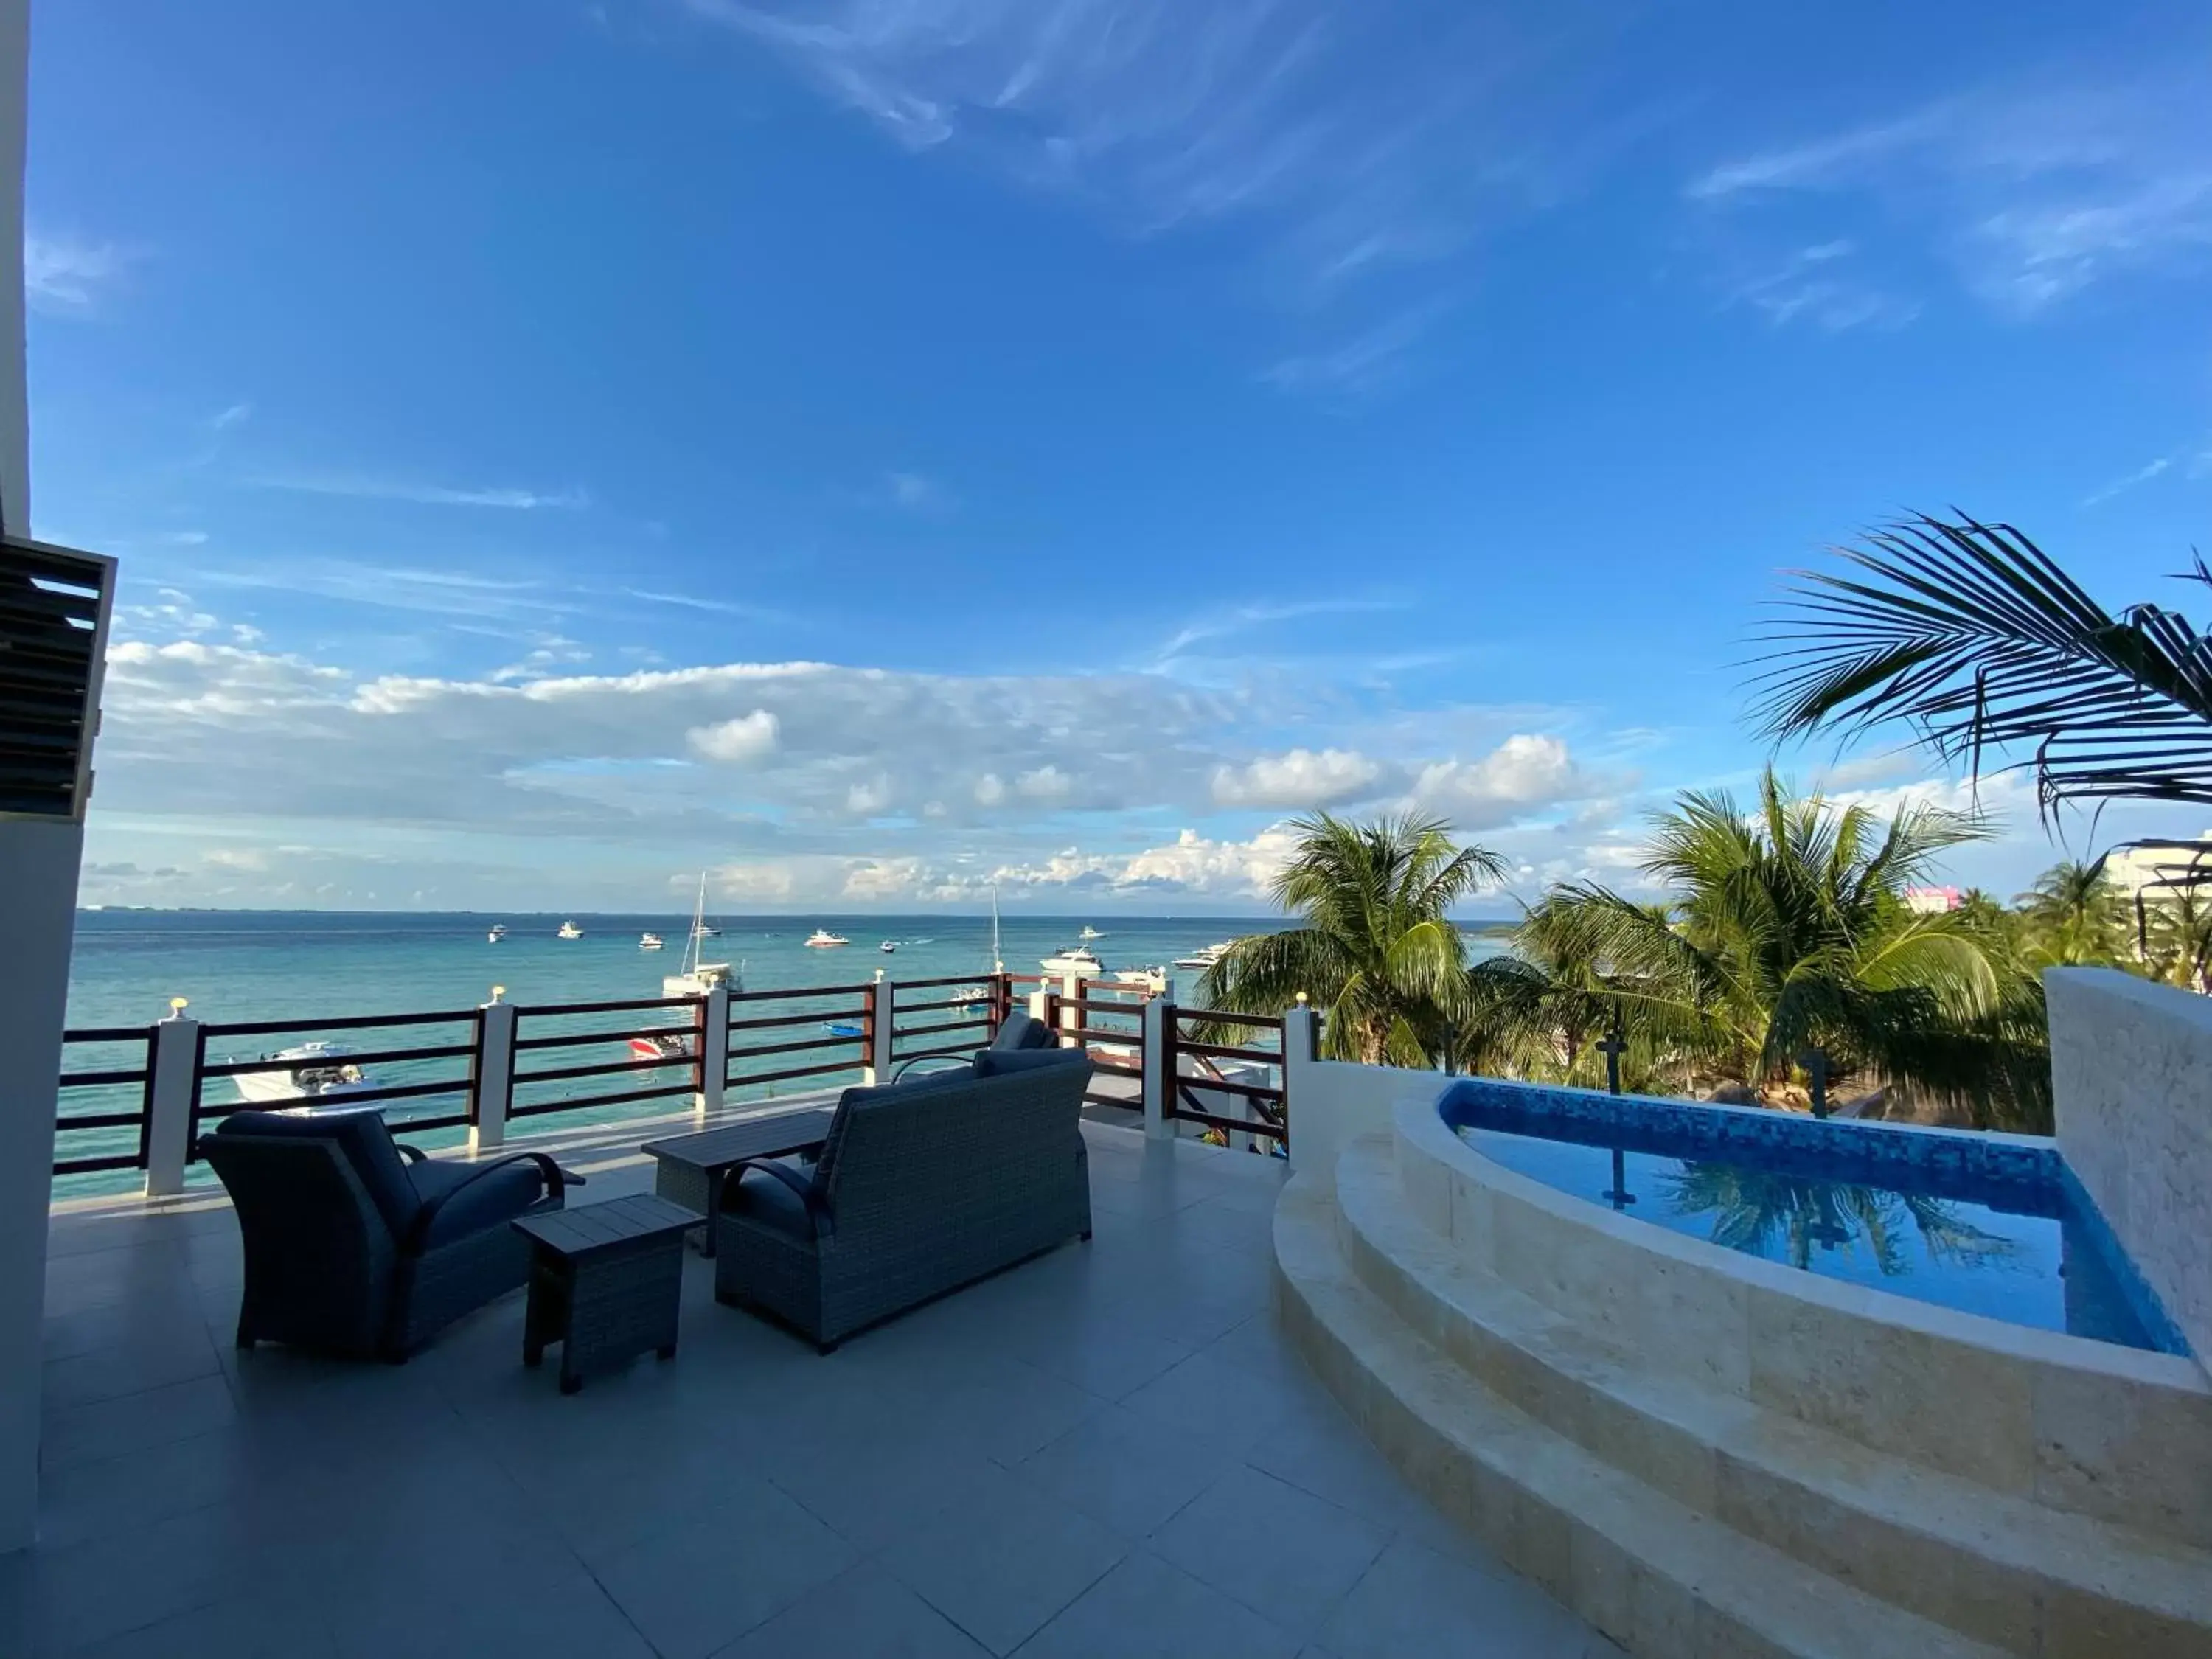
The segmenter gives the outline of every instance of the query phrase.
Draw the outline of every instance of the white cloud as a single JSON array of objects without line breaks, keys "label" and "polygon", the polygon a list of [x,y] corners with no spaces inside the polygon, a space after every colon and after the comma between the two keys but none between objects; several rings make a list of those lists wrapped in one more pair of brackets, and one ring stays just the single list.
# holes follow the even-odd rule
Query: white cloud
[{"label": "white cloud", "polygon": [[103,294],[124,276],[131,258],[114,244],[88,241],[67,234],[49,234],[27,230],[23,243],[25,298],[33,309],[56,315],[87,315],[94,312]]},{"label": "white cloud", "polygon": [[2195,70],[2158,64],[2126,77],[2086,82],[2073,73],[1985,86],[1898,116],[1717,165],[1692,180],[1685,194],[1705,207],[1756,224],[1761,214],[1781,213],[1793,227],[1824,209],[1832,216],[1864,203],[1956,267],[1971,293],[2014,317],[2032,316],[2100,282],[2130,274],[2192,274],[2212,261],[2212,110]]},{"label": "white cloud", "polygon": [[2081,506],[2087,507],[2097,506],[2160,476],[2168,471],[2172,465],[2172,459],[2162,457],[2154,459],[2133,472],[2100,489],[2083,499]]},{"label": "white cloud", "polygon": [[757,709],[749,714],[710,726],[694,727],[686,733],[687,743],[695,752],[709,760],[732,764],[750,763],[775,752],[779,742],[780,723],[775,714],[764,709]]},{"label": "white cloud", "polygon": [[1474,761],[1444,760],[1419,768],[1410,793],[1410,805],[1441,814],[1463,830],[1481,830],[1508,823],[1531,808],[1571,800],[1595,793],[1595,784],[1582,775],[1564,740],[1553,736],[1516,733],[1493,751]]},{"label": "white cloud", "polygon": [[995,808],[1004,802],[1007,792],[1003,781],[994,774],[986,773],[976,781],[974,789],[974,796],[979,805],[987,808]]},{"label": "white cloud", "polygon": [[251,416],[254,406],[249,402],[240,401],[228,405],[218,412],[210,421],[210,425],[217,431],[225,430],[242,423]]},{"label": "white cloud", "polygon": [[1073,790],[1073,781],[1056,766],[1048,765],[1024,774],[1018,778],[1015,787],[1018,794],[1034,801],[1051,803],[1066,800]]},{"label": "white cloud", "polygon": [[1319,351],[1285,357],[1264,372],[1261,380],[1286,392],[1311,392],[1359,398],[1394,390],[1409,376],[1413,352],[1443,315],[1445,307],[1438,301],[1404,310],[1337,344]]},{"label": "white cloud", "polygon": [[576,510],[589,505],[589,496],[579,488],[554,490],[497,487],[455,488],[389,479],[336,476],[267,476],[250,481],[258,487],[281,490],[429,505],[472,507],[523,511],[546,509]]},{"label": "white cloud", "polygon": [[1856,246],[1847,240],[1837,240],[1802,248],[1780,264],[1741,283],[1730,297],[1734,302],[1754,307],[1778,328],[1802,319],[1830,333],[1863,327],[1898,328],[1917,318],[1921,306],[1873,286],[1849,264]]},{"label": "white cloud", "polygon": [[1332,749],[1316,751],[1297,747],[1279,756],[1262,757],[1241,768],[1218,768],[1211,783],[1214,800],[1225,806],[1303,809],[1327,806],[1367,793],[1384,771],[1376,761],[1357,752]]},{"label": "white cloud", "polygon": [[845,811],[854,817],[870,817],[881,813],[890,805],[894,797],[893,787],[888,777],[880,775],[874,778],[853,783],[847,790]]}]

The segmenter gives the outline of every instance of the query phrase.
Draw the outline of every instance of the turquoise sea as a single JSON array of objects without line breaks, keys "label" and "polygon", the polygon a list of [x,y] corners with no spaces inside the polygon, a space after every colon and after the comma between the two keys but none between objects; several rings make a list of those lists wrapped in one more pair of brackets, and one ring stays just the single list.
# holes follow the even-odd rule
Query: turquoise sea
[{"label": "turquoise sea", "polygon": [[[73,1029],[143,1027],[167,1014],[172,998],[185,998],[191,1017],[210,1024],[471,1009],[501,988],[506,1000],[523,1006],[658,998],[662,975],[678,971],[691,919],[685,914],[576,915],[97,910],[78,917],[67,1024]],[[959,976],[978,981],[992,969],[992,923],[987,916],[710,916],[722,934],[706,942],[708,958],[739,963],[747,991],[860,986],[881,971],[894,982]],[[1279,924],[1251,917],[1100,918],[1093,946],[1109,969],[1168,964],[1210,944]],[[1000,951],[1008,972],[1036,974],[1044,956],[1078,942],[1084,919],[1021,915],[1001,921]],[[733,1044],[823,1041],[830,1022],[858,1008],[857,991],[765,1005],[746,1014],[810,1016],[801,1026],[732,1039]],[[681,1071],[539,1084],[518,1090],[519,1106],[681,1080]],[[465,1042],[465,1026],[330,1033],[359,1050],[386,1050]],[[65,1089],[62,1116],[136,1111],[142,1096],[137,1085]],[[209,1062],[251,1060],[318,1035],[305,1030],[276,1036],[210,1036]],[[135,1128],[71,1130],[59,1137],[58,1157],[76,1158],[127,1152],[137,1143]],[[143,1043],[69,1044],[65,1072],[143,1066]],[[385,1062],[369,1069],[386,1086],[458,1078],[465,1060]],[[661,1018],[636,1014],[525,1021],[537,1034],[624,1029]],[[131,1189],[141,1176],[119,1170],[59,1177],[58,1197]],[[553,1122],[611,1121],[681,1110],[681,1098],[586,1109]],[[547,1051],[538,1065],[581,1065],[629,1058],[621,1042]],[[460,1109],[458,1095],[392,1103],[386,1113],[395,1125]],[[851,1071],[736,1091],[740,1098],[835,1085],[857,1078],[857,1043]],[[847,1050],[835,1048],[737,1064],[746,1073],[843,1060]],[[203,1100],[210,1113],[238,1103],[234,1083],[210,1078]],[[809,949],[803,942],[817,925],[851,940],[842,949]],[[1197,973],[1170,969],[1180,1000],[1194,1002]],[[428,1130],[410,1137],[433,1146],[460,1139],[459,1130]],[[563,920],[574,920],[584,936],[568,941],[556,936]],[[641,951],[640,934],[660,933],[666,949]],[[497,945],[486,939],[495,921],[509,930]],[[914,1002],[945,1000],[940,990],[915,993]],[[953,1018],[942,1012],[915,1017],[915,1024]],[[968,1033],[908,1045],[969,1041]]]}]

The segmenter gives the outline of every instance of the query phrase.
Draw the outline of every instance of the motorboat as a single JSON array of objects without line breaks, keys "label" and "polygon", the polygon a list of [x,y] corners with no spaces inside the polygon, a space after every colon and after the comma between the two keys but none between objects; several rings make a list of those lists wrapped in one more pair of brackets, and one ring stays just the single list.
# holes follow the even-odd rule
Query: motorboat
[{"label": "motorboat", "polygon": [[1234,948],[1236,941],[1231,940],[1212,944],[1189,956],[1176,959],[1172,966],[1179,969],[1202,971],[1211,969]]},{"label": "motorboat", "polygon": [[880,943],[878,949],[883,953],[889,954],[896,951],[897,948],[897,941],[885,940]]},{"label": "motorboat", "polygon": [[1097,954],[1087,946],[1079,945],[1059,951],[1042,959],[1041,964],[1045,974],[1091,979],[1104,977],[1105,969]]},{"label": "motorboat", "polygon": [[488,942],[495,944],[501,942],[508,932],[504,923],[492,925],[487,935]]},{"label": "motorboat", "polygon": [[639,943],[640,949],[646,951],[659,951],[665,948],[665,942],[661,936],[655,933],[646,932],[641,933]]},{"label": "motorboat", "polygon": [[362,1093],[375,1086],[363,1070],[349,1057],[357,1051],[341,1044],[315,1041],[262,1056],[270,1064],[267,1070],[237,1073],[233,1079],[242,1103],[295,1113],[343,1107],[347,1097]]},{"label": "motorboat", "polygon": [[840,947],[849,944],[849,939],[834,933],[823,928],[817,927],[805,940],[805,944],[808,948],[823,949]]},{"label": "motorboat", "polygon": [[641,1034],[630,1037],[628,1044],[634,1059],[672,1062],[694,1059],[693,1035],[689,1031],[672,1030]]},{"label": "motorboat", "polygon": [[974,1012],[986,1010],[990,1006],[991,992],[983,985],[970,985],[953,991],[947,1000],[956,1004],[959,1012]]},{"label": "motorboat", "polygon": [[1085,943],[1106,937],[1104,933],[1086,924],[1080,931],[1079,938]]},{"label": "motorboat", "polygon": [[711,963],[703,960],[702,941],[713,933],[706,929],[702,915],[707,875],[702,872],[695,907],[695,915],[681,972],[663,977],[663,996],[668,998],[702,997],[720,986],[736,993],[743,989],[742,971],[726,962]]},{"label": "motorboat", "polygon": [[703,938],[720,937],[723,930],[718,927],[701,922],[695,923],[693,932],[694,937]]},{"label": "motorboat", "polygon": [[865,1028],[860,1021],[848,1020],[823,1022],[823,1029],[835,1037],[860,1039],[865,1034]]},{"label": "motorboat", "polygon": [[1152,966],[1115,970],[1111,976],[1115,982],[1158,991],[1164,988],[1167,970],[1163,967]]},{"label": "motorboat", "polygon": [[572,921],[565,921],[556,933],[556,938],[566,940],[580,939],[583,935],[582,930]]}]

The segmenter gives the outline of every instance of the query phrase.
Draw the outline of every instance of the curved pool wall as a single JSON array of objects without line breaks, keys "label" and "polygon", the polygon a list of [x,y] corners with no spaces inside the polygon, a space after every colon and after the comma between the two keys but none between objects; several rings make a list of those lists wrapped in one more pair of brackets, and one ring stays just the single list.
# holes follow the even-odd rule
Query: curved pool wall
[{"label": "curved pool wall", "polygon": [[[2191,1352],[2184,1336],[2049,1139],[1872,1123],[1477,1078],[1455,1084],[1438,1099],[1437,1111],[1455,1131],[1492,1131],[1526,1144],[1532,1156],[1516,1160],[1514,1143],[1486,1140],[1500,1160],[1561,1191],[1547,1169],[1575,1161],[1541,1155],[1547,1142],[1728,1167],[1833,1188],[1856,1188],[1979,1207],[1987,1219],[2019,1218],[2022,1256],[1948,1261],[1938,1250],[1869,1286],[1919,1300],[2172,1354]],[[1626,1212],[1631,1218],[1697,1237],[1686,1218],[1666,1212],[1664,1194],[1646,1189],[1642,1204]],[[2033,1271],[2029,1258],[2039,1252],[2048,1258],[2044,1272]],[[1815,1272],[1832,1267],[1825,1252],[1813,1259]],[[1577,1187],[1568,1195],[1599,1201]]]},{"label": "curved pool wall", "polygon": [[[1644,1368],[1856,1441],[1872,1449],[2033,1503],[2212,1548],[2212,1387],[2193,1360],[2017,1325],[1817,1276],[1664,1229],[1558,1191],[1486,1158],[1460,1138],[1431,1096],[1399,1100],[1393,1109],[1394,1158],[1407,1209],[1471,1270],[1511,1285]],[[1849,1137],[1853,1150],[1886,1158],[1894,1142],[1924,1143],[1901,1155],[1914,1159],[1990,1159],[2051,1176],[2049,1146],[2021,1138],[1780,1118],[1777,1114],[1629,1098],[1633,1109],[1716,1115],[1713,1133],[1755,1136],[1792,1128]],[[1632,1109],[1604,1094],[1504,1084],[1553,1110],[1596,1113]]]}]

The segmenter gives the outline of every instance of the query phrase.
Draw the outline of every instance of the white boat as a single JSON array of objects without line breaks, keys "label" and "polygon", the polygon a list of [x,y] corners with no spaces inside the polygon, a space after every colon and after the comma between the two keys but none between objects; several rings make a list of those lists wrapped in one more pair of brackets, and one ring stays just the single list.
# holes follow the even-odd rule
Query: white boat
[{"label": "white boat", "polygon": [[1176,959],[1173,965],[1179,969],[1204,971],[1212,968],[1233,948],[1236,941],[1216,942],[1189,956]]},{"label": "white boat", "polygon": [[269,1070],[236,1074],[233,1079],[242,1103],[293,1112],[307,1112],[323,1105],[341,1106],[347,1097],[374,1087],[363,1070],[346,1057],[357,1051],[343,1045],[317,1040],[263,1057],[270,1063]]},{"label": "white boat", "polygon": [[1166,969],[1154,966],[1115,970],[1111,976],[1116,983],[1142,987],[1156,990],[1164,989],[1166,977]]},{"label": "white boat", "polygon": [[1103,938],[1105,934],[1086,924],[1080,931],[1079,937],[1083,942],[1087,942]]},{"label": "white boat", "polygon": [[884,953],[894,953],[897,948],[897,942],[890,940],[884,940],[879,945],[878,950]]},{"label": "white boat", "polygon": [[565,921],[556,933],[556,937],[562,939],[574,939],[583,937],[582,931],[573,921]]},{"label": "white boat", "polygon": [[695,916],[682,972],[663,978],[663,995],[669,998],[703,996],[719,985],[736,992],[743,989],[742,974],[726,962],[709,963],[702,959],[702,941],[708,934],[702,932],[706,874],[702,872],[695,907]]},{"label": "white boat", "polygon": [[507,933],[505,924],[493,924],[487,935],[488,942],[495,944],[501,941]]},{"label": "white boat", "polygon": [[659,951],[665,948],[665,942],[660,935],[651,932],[641,933],[639,943],[641,950],[648,951]]},{"label": "white boat", "polygon": [[981,985],[971,985],[955,990],[948,1000],[957,1004],[960,1012],[971,1012],[988,1009],[991,993],[987,987]]},{"label": "white boat", "polygon": [[823,949],[840,947],[849,944],[849,939],[817,927],[804,943],[809,948]]},{"label": "white boat", "polygon": [[701,921],[694,924],[693,936],[700,938],[720,937],[723,930],[717,927]]},{"label": "white boat", "polygon": [[1079,945],[1060,951],[1042,959],[1041,965],[1046,974],[1059,975],[1073,975],[1083,978],[1092,979],[1104,977],[1105,969],[1098,956],[1086,945]]},{"label": "white boat", "polygon": [[629,1046],[634,1059],[667,1061],[688,1060],[693,1057],[692,1035],[687,1031],[673,1030],[643,1034],[629,1038]]}]

